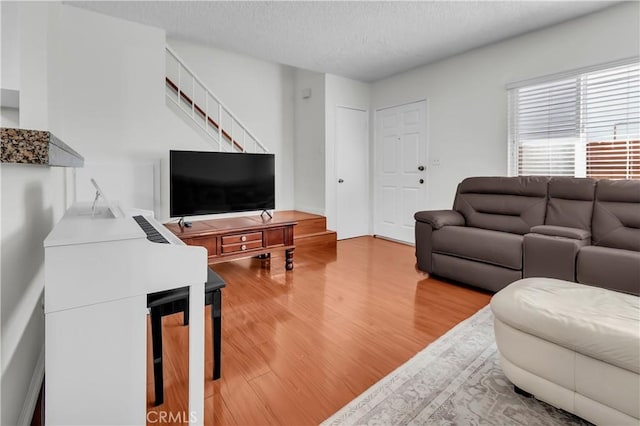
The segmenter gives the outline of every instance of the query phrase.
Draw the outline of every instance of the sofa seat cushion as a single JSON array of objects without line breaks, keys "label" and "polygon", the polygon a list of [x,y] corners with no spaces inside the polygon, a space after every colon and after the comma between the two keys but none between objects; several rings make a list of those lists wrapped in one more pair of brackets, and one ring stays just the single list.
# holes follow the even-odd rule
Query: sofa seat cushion
[{"label": "sofa seat cushion", "polygon": [[578,253],[576,271],[576,278],[579,283],[609,288],[615,290],[631,294],[640,295],[640,252],[611,248],[595,246],[587,246],[581,248]]},{"label": "sofa seat cushion", "polygon": [[522,270],[522,250],[523,236],[504,232],[460,226],[447,226],[433,232],[433,252],[478,261],[516,270]]},{"label": "sofa seat cushion", "polygon": [[514,328],[585,355],[636,373],[640,373],[640,297],[604,289],[550,278],[527,278],[514,282],[492,297],[491,308],[496,318]]}]

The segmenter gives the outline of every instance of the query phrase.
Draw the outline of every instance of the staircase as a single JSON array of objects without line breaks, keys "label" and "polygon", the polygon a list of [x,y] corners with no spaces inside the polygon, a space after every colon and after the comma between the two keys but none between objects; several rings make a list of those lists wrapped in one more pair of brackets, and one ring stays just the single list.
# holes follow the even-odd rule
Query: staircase
[{"label": "staircase", "polygon": [[212,92],[190,69],[171,47],[166,46],[166,97],[174,104],[206,134],[209,142],[219,151],[230,152],[243,152],[266,153],[267,149],[251,132]]}]

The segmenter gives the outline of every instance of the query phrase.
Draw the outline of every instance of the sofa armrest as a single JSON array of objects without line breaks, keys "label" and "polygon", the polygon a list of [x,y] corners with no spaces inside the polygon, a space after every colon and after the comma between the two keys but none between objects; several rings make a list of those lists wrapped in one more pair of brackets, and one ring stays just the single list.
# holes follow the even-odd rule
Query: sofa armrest
[{"label": "sofa armrest", "polygon": [[461,214],[453,210],[434,210],[432,211],[422,211],[415,213],[414,217],[416,221],[426,223],[432,226],[432,228],[436,230],[441,228],[444,226],[465,226],[465,219]]},{"label": "sofa armrest", "polygon": [[590,239],[591,235],[589,231],[583,229],[567,227],[546,225],[539,225],[537,226],[533,226],[530,230],[531,233],[533,233],[550,236],[561,237],[577,240],[585,240]]}]

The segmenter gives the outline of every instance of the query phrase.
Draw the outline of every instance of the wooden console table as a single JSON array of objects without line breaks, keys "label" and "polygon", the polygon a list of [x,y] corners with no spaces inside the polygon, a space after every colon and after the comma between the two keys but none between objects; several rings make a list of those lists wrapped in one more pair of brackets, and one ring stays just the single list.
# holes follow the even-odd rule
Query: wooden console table
[{"label": "wooden console table", "polygon": [[208,263],[212,264],[247,257],[262,256],[267,259],[272,251],[285,251],[285,264],[286,270],[293,270],[294,236],[293,227],[298,223],[295,221],[278,219],[277,217],[271,218],[260,216],[246,216],[233,218],[204,220],[192,222],[192,226],[188,228],[175,224],[165,224],[166,227],[188,245],[201,246],[206,248],[208,252]]}]

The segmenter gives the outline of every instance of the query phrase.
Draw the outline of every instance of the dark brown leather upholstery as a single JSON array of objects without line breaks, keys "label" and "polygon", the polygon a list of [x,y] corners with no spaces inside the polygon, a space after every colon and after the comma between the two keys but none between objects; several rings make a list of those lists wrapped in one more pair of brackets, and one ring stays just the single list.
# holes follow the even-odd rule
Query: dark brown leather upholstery
[{"label": "dark brown leather upholstery", "polygon": [[545,221],[545,225],[532,227],[530,231],[524,238],[524,262],[523,277],[545,277],[575,281],[576,271],[576,256],[580,249],[591,242],[591,223],[596,180],[586,178],[554,177],[549,180],[548,187],[548,200]]},{"label": "dark brown leather upholstery", "polygon": [[567,227],[563,226],[542,225],[538,225],[531,228],[530,233],[551,236],[560,237],[578,240],[590,240],[591,235],[590,231],[584,229]]},{"label": "dark brown leather upholstery", "polygon": [[577,178],[519,177],[478,177],[465,179],[458,187],[453,211],[416,212],[416,254],[418,268],[424,271],[495,291],[524,276],[544,276],[580,282],[640,295],[640,181],[614,181]]},{"label": "dark brown leather upholstery", "polygon": [[496,291],[513,281],[522,277],[522,235],[528,232],[531,226],[543,224],[546,205],[548,177],[479,177],[465,179],[458,187],[453,211],[416,212],[416,249],[417,265],[419,269]]},{"label": "dark brown leather upholstery", "polygon": [[417,222],[423,222],[431,225],[433,229],[439,229],[445,226],[465,226],[465,219],[460,213],[450,210],[437,210],[435,211],[423,211],[415,213],[414,218]]},{"label": "dark brown leather upholstery", "polygon": [[636,251],[640,251],[640,180],[629,180],[623,181],[603,180],[598,183],[596,191],[596,198],[594,206],[592,227],[593,245]]},{"label": "dark brown leather upholstery", "polygon": [[433,234],[433,252],[478,261],[516,270],[522,269],[522,243],[523,237],[520,235],[497,231],[460,226],[447,226]]},{"label": "dark brown leather upholstery", "polygon": [[532,226],[544,224],[545,215],[548,177],[477,177],[465,179],[459,186],[454,205],[454,209],[463,215],[467,226],[485,229],[507,232],[524,235],[529,232]]},{"label": "dark brown leather upholstery", "polygon": [[417,264],[416,265],[419,270],[431,273],[433,272],[432,263],[432,238],[433,230],[431,225],[424,222],[416,221],[415,228],[415,252]]},{"label": "dark brown leather upholstery", "polygon": [[595,246],[582,247],[578,254],[577,263],[577,282],[590,285],[607,288],[631,294],[640,295],[640,252],[627,250]]},{"label": "dark brown leather upholstery", "polygon": [[[533,233],[528,234],[524,236],[524,244],[523,255],[524,263],[523,278],[536,277],[544,277],[560,279],[568,281],[575,281],[576,271],[576,264],[575,260],[578,253],[581,248],[589,244],[589,235],[587,231],[583,230],[577,230],[587,234],[584,239],[561,236],[556,236]],[[562,230],[576,230],[576,228],[556,227]]]},{"label": "dark brown leather upholstery", "polygon": [[577,282],[604,287],[633,294],[640,295],[640,180],[602,180],[597,183],[592,224],[592,246],[581,249],[577,257]]},{"label": "dark brown leather upholstery", "polygon": [[522,277],[521,271],[501,267],[485,263],[434,253],[433,256],[433,273],[436,275],[446,277],[453,280],[495,292],[501,289]]},{"label": "dark brown leather upholstery", "polygon": [[549,225],[583,229],[590,231],[594,198],[595,192],[596,180],[587,178],[577,178],[555,177],[550,179],[548,188],[549,194],[545,224]]}]

